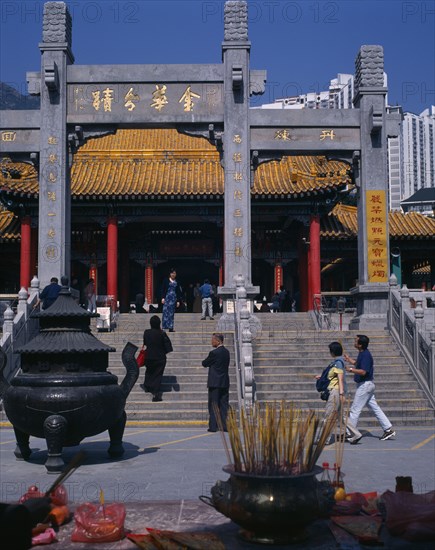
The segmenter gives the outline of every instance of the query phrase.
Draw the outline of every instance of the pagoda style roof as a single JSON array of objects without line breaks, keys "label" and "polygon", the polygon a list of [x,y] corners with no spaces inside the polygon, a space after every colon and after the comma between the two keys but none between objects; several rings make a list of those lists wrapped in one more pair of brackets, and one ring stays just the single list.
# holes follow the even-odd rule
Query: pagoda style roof
[{"label": "pagoda style roof", "polygon": [[[71,174],[71,192],[73,198],[138,198],[160,196],[210,196],[221,197],[224,193],[224,172],[220,162],[219,151],[204,138],[188,136],[171,129],[121,129],[114,134],[90,139],[75,153]],[[308,194],[319,194],[351,184],[350,167],[342,161],[328,160],[323,156],[305,156],[287,156],[280,160],[261,164],[256,171],[254,185],[251,191],[253,196],[296,197]],[[39,191],[37,170],[29,164],[13,162],[4,158],[0,165],[0,190],[15,195],[36,199]]]},{"label": "pagoda style roof", "polygon": [[[403,213],[398,211],[391,211],[389,214],[389,226],[390,238],[411,239],[428,239],[435,240],[435,219],[416,212]],[[321,238],[334,240],[341,239],[353,239],[357,237],[358,228],[357,217],[357,208],[352,206],[337,204],[328,214],[322,217],[321,224]]]},{"label": "pagoda style roof", "polygon": [[18,216],[8,210],[4,210],[0,205],[0,242],[12,242],[21,240],[20,226],[20,222]]}]

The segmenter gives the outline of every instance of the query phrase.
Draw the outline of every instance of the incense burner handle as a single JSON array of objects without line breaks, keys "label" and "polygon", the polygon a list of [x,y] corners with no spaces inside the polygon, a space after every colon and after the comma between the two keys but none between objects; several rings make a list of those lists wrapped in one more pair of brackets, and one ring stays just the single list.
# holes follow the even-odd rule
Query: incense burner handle
[{"label": "incense burner handle", "polygon": [[135,357],[138,347],[131,343],[132,342],[127,342],[122,352],[122,361],[127,371],[125,376],[123,380],[120,385],[125,396],[126,399],[137,380],[139,375],[139,371]]}]

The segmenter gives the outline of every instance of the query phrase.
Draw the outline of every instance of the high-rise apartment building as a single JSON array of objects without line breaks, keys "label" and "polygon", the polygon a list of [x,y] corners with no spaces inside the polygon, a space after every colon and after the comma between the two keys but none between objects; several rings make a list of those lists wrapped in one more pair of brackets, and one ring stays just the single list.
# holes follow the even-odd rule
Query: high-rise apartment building
[{"label": "high-rise apartment building", "polygon": [[411,113],[405,113],[403,119],[401,136],[402,140],[402,200],[408,198],[420,189],[424,188],[435,187],[435,142],[434,138],[435,130],[435,106],[432,106],[418,115]]}]

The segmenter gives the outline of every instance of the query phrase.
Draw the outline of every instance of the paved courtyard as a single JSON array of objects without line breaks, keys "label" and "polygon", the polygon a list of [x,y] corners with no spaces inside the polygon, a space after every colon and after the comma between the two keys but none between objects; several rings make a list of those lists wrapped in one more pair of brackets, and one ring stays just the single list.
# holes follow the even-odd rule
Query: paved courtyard
[{"label": "paved courtyard", "polygon": [[[124,440],[126,453],[122,459],[113,462],[107,458],[108,437],[107,433],[83,441],[80,447],[88,453],[85,463],[65,482],[72,502],[97,501],[102,488],[107,502],[118,501],[126,503],[128,512],[126,526],[141,533],[145,527],[184,529],[212,529],[220,535],[228,548],[250,548],[256,546],[241,542],[237,537],[237,527],[226,518],[198,500],[198,495],[210,495],[210,489],[218,479],[226,480],[228,476],[221,470],[227,461],[220,433],[209,433],[203,428],[160,428],[141,426],[131,426],[126,429]],[[343,467],[347,492],[358,491],[362,492],[395,490],[395,476],[412,476],[415,493],[424,493],[435,489],[435,437],[433,427],[398,427],[396,439],[382,442],[378,440],[381,430],[363,431],[365,435],[357,446],[345,445]],[[30,442],[33,453],[29,462],[17,462],[13,454],[15,443],[13,429],[2,427],[0,433],[0,473],[2,501],[16,501],[30,484],[46,489],[55,477],[45,472],[46,449],[44,440],[32,438]],[[315,529],[307,542],[292,548],[336,548],[333,537],[319,538]],[[430,548],[430,545],[407,543],[398,539],[388,539],[386,548]],[[319,460],[335,463],[335,447],[326,447]],[[120,549],[135,548],[128,540],[103,547]],[[79,448],[73,447],[64,449],[64,458],[67,463]],[[68,546],[67,538],[62,545],[62,550]],[[75,543],[72,547],[79,549],[82,545]]]}]

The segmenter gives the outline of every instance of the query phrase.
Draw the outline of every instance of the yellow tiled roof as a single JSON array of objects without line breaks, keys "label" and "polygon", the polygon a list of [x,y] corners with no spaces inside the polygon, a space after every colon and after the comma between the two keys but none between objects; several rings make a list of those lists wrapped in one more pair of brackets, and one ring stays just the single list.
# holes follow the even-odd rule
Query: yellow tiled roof
[{"label": "yellow tiled roof", "polygon": [[[389,230],[391,238],[417,239],[426,238],[435,239],[435,219],[416,212],[403,213],[398,211],[389,212]],[[321,238],[337,240],[338,239],[352,239],[356,237],[358,232],[357,215],[357,208],[352,206],[337,204],[332,211],[322,218],[321,223]]]},{"label": "yellow tiled roof", "polygon": [[[224,195],[224,178],[218,151],[206,139],[187,136],[172,129],[137,129],[133,130],[118,130],[115,134],[88,140],[75,155],[71,173],[71,186],[72,196],[91,197],[104,196],[189,195]],[[303,193],[315,193],[351,183],[348,164],[338,161],[329,161],[323,156],[296,156],[261,164],[256,171],[252,195],[289,195],[295,197]],[[21,179],[12,179],[0,173],[0,187],[13,193],[37,195],[38,191],[37,172],[28,164],[23,173],[22,164],[9,163],[9,167],[15,166],[22,174]]]},{"label": "yellow tiled roof", "polygon": [[11,212],[4,210],[0,210],[0,241],[9,241],[20,240],[21,237],[20,232],[20,225],[18,217]]}]

